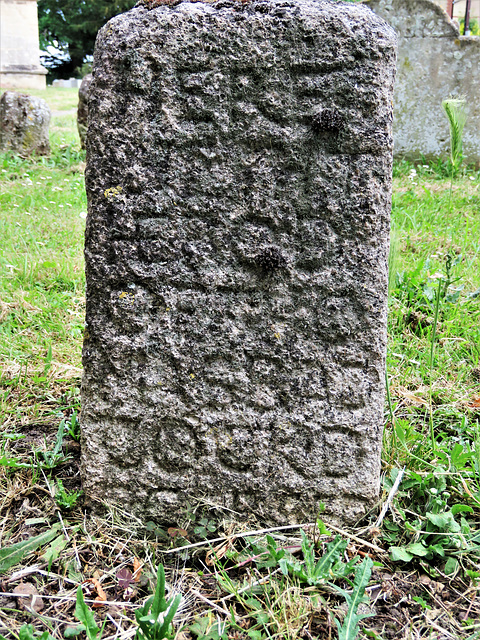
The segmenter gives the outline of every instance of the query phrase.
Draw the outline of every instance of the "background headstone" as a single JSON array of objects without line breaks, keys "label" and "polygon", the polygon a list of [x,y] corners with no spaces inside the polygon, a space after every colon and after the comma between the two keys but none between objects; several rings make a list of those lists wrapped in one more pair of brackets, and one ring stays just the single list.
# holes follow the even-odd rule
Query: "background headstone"
[{"label": "background headstone", "polygon": [[0,88],[5,89],[45,89],[47,70],[40,65],[39,31],[36,0],[0,0]]},{"label": "background headstone", "polygon": [[466,162],[480,166],[480,72],[480,36],[461,36],[457,24],[449,19],[445,11],[431,0],[369,0],[368,6],[395,29],[398,39],[398,54],[394,101],[394,154],[399,157],[409,157],[416,160],[422,157],[429,159],[448,158],[450,154],[450,140],[449,123],[442,107],[442,101],[450,97],[465,98],[468,111],[463,140],[463,157]]},{"label": "background headstone", "polygon": [[395,32],[365,6],[330,2],[269,0],[242,3],[223,1],[216,3],[182,3],[170,8],[154,1],[113,19],[98,34],[90,99],[86,181],[89,206],[86,235],[87,319],[83,356],[82,409],[82,474],[86,496],[119,503],[143,518],[174,522],[191,499],[233,510],[236,517],[254,515],[266,522],[295,522],[314,519],[322,502],[332,520],[351,521],[363,514],[378,495],[383,412],[386,335],[387,268],[392,152],[391,130],[395,48]]},{"label": "background headstone", "polygon": [[71,78],[69,79],[57,79],[52,82],[52,86],[55,88],[78,88],[82,85],[82,80],[80,79]]},{"label": "background headstone", "polygon": [[77,126],[82,149],[84,149],[88,122],[88,107],[89,93],[93,77],[92,74],[87,74],[82,81],[79,90],[79,102],[77,112]]},{"label": "background headstone", "polygon": [[49,127],[51,112],[45,100],[34,96],[8,91],[0,97],[0,150],[5,151],[9,150],[20,155],[26,156],[35,153],[39,155],[46,155],[50,154],[49,133]]}]

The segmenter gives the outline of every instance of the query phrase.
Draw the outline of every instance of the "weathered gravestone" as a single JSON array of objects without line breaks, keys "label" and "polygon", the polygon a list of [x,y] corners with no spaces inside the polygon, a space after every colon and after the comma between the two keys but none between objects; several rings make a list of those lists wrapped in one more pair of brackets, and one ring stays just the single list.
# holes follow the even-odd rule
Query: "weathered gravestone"
[{"label": "weathered gravestone", "polygon": [[49,127],[51,112],[47,104],[43,99],[25,94],[21,94],[7,90],[0,98],[0,151],[10,151],[25,156],[35,153],[39,155],[46,155],[50,154],[49,133]]},{"label": "weathered gravestone", "polygon": [[85,143],[87,131],[88,115],[88,103],[90,90],[93,78],[92,74],[87,74],[82,81],[79,90],[79,101],[77,111],[77,127],[82,149],[85,149]]},{"label": "weathered gravestone", "polygon": [[240,3],[222,0],[217,3],[181,3],[171,7],[153,1],[111,20],[100,32],[96,46],[93,87],[89,103],[86,180],[89,203],[86,237],[87,319],[84,348],[82,474],[87,496],[117,503],[143,517],[173,522],[191,497],[269,522],[295,522],[314,518],[322,501],[332,520],[352,521],[378,496],[386,329],[387,258],[390,208],[392,94],[395,63],[395,37],[391,28],[364,6],[308,0],[301,1],[267,0]]}]

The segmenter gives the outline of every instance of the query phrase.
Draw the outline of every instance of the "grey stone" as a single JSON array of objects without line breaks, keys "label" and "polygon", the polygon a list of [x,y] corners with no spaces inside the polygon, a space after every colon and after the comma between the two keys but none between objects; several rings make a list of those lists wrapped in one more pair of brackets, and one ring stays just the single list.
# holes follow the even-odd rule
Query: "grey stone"
[{"label": "grey stone", "polygon": [[395,55],[395,32],[365,6],[309,0],[299,2],[275,0],[242,3],[223,1],[214,4],[186,3],[149,9],[141,6],[111,20],[98,34],[89,109],[86,180],[89,208],[86,233],[87,321],[83,354],[82,411],[82,476],[87,497],[117,503],[142,517],[173,523],[192,499],[233,510],[238,518],[253,515],[270,524],[314,519],[323,501],[329,519],[343,522],[358,519],[378,496],[386,339],[387,262],[392,158],[391,122]]},{"label": "grey stone", "polygon": [[13,152],[23,156],[35,153],[39,155],[46,155],[50,154],[49,133],[49,127],[51,112],[46,102],[40,98],[7,90],[0,98],[0,150]]},{"label": "grey stone", "polygon": [[92,74],[87,74],[83,79],[79,89],[79,100],[77,112],[77,126],[82,149],[85,149],[85,141],[87,132],[88,116],[88,103],[90,90],[93,78]]}]

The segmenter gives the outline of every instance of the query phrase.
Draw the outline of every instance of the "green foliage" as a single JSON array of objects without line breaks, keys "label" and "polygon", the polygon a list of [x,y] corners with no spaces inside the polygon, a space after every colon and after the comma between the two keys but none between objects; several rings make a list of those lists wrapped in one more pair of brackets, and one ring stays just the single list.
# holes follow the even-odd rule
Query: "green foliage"
[{"label": "green foliage", "polygon": [[[472,539],[471,527],[462,515],[473,513],[473,507],[456,502],[452,507],[449,503],[452,493],[446,489],[448,475],[444,467],[438,466],[432,472],[425,474],[412,472],[401,483],[400,489],[403,503],[408,494],[408,513],[396,503],[403,522],[401,527],[386,523],[386,528],[390,530],[390,536],[386,536],[390,541],[401,540],[403,544],[390,546],[390,556],[393,561],[409,562],[415,558],[423,558],[427,560],[451,557],[450,566],[452,570],[456,565],[455,557],[460,551],[468,549],[468,538]],[[465,465],[468,458],[461,446],[452,452],[451,457],[458,465]]]},{"label": "green foliage", "polygon": [[196,619],[195,622],[188,627],[189,631],[200,640],[228,640],[228,630],[226,624],[222,624],[211,615],[209,615]]},{"label": "green foliage", "polygon": [[448,118],[450,129],[450,160],[451,164],[452,178],[457,175],[463,160],[462,148],[463,146],[463,133],[466,120],[466,101],[462,98],[451,98],[443,101],[442,106]]},{"label": "green foliage", "polygon": [[112,17],[130,9],[135,5],[136,0],[98,0],[85,2],[84,0],[38,0],[38,10],[41,48],[46,51],[49,46],[60,52],[47,55],[43,57],[43,64],[55,71],[55,77],[67,77],[80,72],[86,57],[92,55],[96,36],[99,29]]},{"label": "green foliage", "polygon": [[[477,20],[473,18],[470,18],[469,23],[469,27],[470,35],[475,36],[480,36],[480,28],[479,24]],[[465,35],[465,20],[463,17],[460,21],[460,33],[464,35]]]},{"label": "green foliage", "polygon": [[51,529],[37,536],[32,537],[26,540],[23,540],[8,547],[3,547],[0,551],[0,575],[4,574],[12,567],[19,563],[28,555],[40,547],[48,543],[58,535],[59,525],[54,525]]},{"label": "green foliage", "polygon": [[[32,624],[26,624],[21,627],[19,631],[19,640],[56,640],[48,631],[40,632],[36,631]],[[0,634],[0,640],[7,640],[4,636]]]},{"label": "green foliage", "polygon": [[140,629],[136,632],[135,640],[162,640],[173,636],[171,629],[173,619],[181,600],[181,596],[178,595],[168,601],[165,599],[165,575],[163,566],[159,565],[157,576],[157,583],[154,595],[146,600],[144,606],[135,611],[135,617]]},{"label": "green foliage", "polygon": [[335,585],[332,585],[335,590],[341,594],[345,598],[348,608],[347,613],[342,623],[335,619],[339,634],[338,636],[339,640],[355,640],[360,630],[358,624],[361,620],[374,615],[370,613],[366,614],[358,614],[358,608],[361,603],[368,602],[368,597],[365,597],[365,590],[370,580],[373,561],[367,556],[360,565],[356,569],[353,584],[347,579],[353,588],[351,593]]},{"label": "green foliage", "polygon": [[275,557],[284,575],[291,574],[300,581],[312,586],[318,586],[325,583],[332,578],[342,578],[352,573],[354,566],[357,562],[358,558],[354,558],[345,564],[341,559],[348,544],[348,540],[344,540],[339,534],[334,539],[334,540],[326,545],[326,552],[316,562],[314,544],[309,542],[307,537],[303,530],[301,530],[302,542],[303,562],[296,559],[290,555],[286,555],[284,551],[279,553]]},{"label": "green foliage", "polygon": [[92,612],[89,607],[85,603],[81,586],[79,586],[77,590],[77,594],[75,612],[75,617],[81,624],[75,628],[70,630],[69,635],[65,634],[65,637],[73,637],[83,632],[86,634],[87,640],[101,640],[106,622],[105,621],[101,630],[96,623]]},{"label": "green foliage", "polygon": [[15,441],[23,438],[26,436],[19,434],[11,434],[5,433],[0,435],[0,467],[2,467],[13,470],[23,468],[30,468],[32,464],[28,463],[22,462],[19,456],[12,456],[8,455],[8,450],[7,448],[11,441]]},{"label": "green foliage", "polygon": [[216,522],[212,520],[205,517],[199,519],[194,529],[194,533],[202,539],[207,539],[210,534],[215,532],[217,528]]},{"label": "green foliage", "polygon": [[67,431],[68,429],[68,434],[73,440],[77,442],[80,440],[81,432],[80,428],[80,424],[78,420],[77,411],[73,410],[72,414],[69,420],[66,421]]},{"label": "green foliage", "polygon": [[73,508],[76,504],[79,498],[83,493],[83,491],[68,491],[64,488],[62,480],[57,479],[55,489],[55,501],[59,508],[63,510],[69,510]]},{"label": "green foliage", "polygon": [[48,450],[46,446],[44,450],[35,451],[35,454],[42,467],[50,470],[70,459],[70,457],[64,455],[62,450],[64,437],[66,429],[66,420],[62,419],[59,425],[57,432],[55,444],[52,450]]}]

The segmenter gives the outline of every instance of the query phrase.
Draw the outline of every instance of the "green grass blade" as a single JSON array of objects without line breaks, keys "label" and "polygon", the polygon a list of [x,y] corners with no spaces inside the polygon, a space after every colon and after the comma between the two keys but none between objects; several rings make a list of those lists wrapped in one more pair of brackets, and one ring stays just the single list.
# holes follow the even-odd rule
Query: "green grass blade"
[{"label": "green grass blade", "polygon": [[179,593],[169,604],[168,611],[160,628],[157,636],[155,640],[162,640],[168,636],[169,628],[172,622],[176,612],[180,604],[181,600],[181,596]]},{"label": "green grass blade", "polygon": [[157,576],[157,583],[151,609],[152,614],[156,620],[160,614],[167,609],[167,603],[165,599],[165,575],[164,568],[162,564],[160,564],[158,569]]}]

